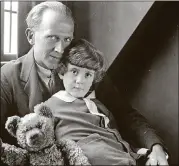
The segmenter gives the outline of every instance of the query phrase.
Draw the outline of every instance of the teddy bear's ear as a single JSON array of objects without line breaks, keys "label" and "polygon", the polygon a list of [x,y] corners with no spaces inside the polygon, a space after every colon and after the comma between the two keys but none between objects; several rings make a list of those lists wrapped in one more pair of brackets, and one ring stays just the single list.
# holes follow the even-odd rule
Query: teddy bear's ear
[{"label": "teddy bear's ear", "polygon": [[39,104],[34,107],[34,112],[42,116],[48,117],[49,118],[53,118],[53,115],[51,109],[43,103]]},{"label": "teddy bear's ear", "polygon": [[22,119],[18,116],[11,116],[13,117],[8,117],[8,118],[6,122],[5,127],[12,136],[16,137],[16,132],[18,125],[18,124],[21,120]]}]

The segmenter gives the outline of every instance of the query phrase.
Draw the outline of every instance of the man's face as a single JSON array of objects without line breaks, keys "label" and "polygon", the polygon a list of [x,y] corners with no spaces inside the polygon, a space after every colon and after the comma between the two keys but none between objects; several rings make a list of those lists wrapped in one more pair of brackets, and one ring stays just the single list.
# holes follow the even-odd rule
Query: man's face
[{"label": "man's face", "polygon": [[57,68],[60,61],[65,48],[69,45],[72,39],[73,39],[74,25],[73,21],[71,19],[64,16],[58,12],[49,9],[45,11],[44,12],[42,16],[42,20],[38,28],[33,32],[34,34],[34,57],[38,64],[45,68],[50,69],[55,69]]},{"label": "man's face", "polygon": [[84,97],[87,93],[92,85],[94,79],[95,71],[86,68],[78,67],[74,65],[70,64],[67,65],[67,70],[63,77],[62,76],[64,86],[67,93],[68,93],[73,96],[77,98]]}]

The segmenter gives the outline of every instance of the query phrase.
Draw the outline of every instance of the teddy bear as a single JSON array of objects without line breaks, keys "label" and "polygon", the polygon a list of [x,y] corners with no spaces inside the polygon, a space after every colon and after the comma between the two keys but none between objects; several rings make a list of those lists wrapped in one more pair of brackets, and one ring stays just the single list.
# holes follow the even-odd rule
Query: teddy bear
[{"label": "teddy bear", "polygon": [[83,153],[81,149],[77,144],[77,143],[71,140],[66,139],[62,139],[58,144],[55,140],[54,128],[55,126],[55,117],[54,119],[51,109],[42,103],[34,107],[34,112],[28,114],[21,118],[18,116],[13,116],[8,118],[6,122],[5,126],[9,133],[16,138],[18,143],[21,147],[16,147],[16,146],[4,143],[0,139],[1,161],[4,163],[11,166],[14,165],[90,165],[87,157]]}]

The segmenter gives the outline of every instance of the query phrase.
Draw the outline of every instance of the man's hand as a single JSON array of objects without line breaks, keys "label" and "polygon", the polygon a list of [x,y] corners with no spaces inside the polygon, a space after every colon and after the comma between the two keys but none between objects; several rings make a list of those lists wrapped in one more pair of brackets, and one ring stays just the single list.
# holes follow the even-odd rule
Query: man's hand
[{"label": "man's hand", "polygon": [[148,158],[149,158],[146,163],[146,165],[153,165],[151,166],[156,165],[163,165],[167,166],[169,165],[166,157],[166,154],[163,149],[161,145],[157,144],[158,145],[154,145],[152,149],[152,151],[149,155]]}]

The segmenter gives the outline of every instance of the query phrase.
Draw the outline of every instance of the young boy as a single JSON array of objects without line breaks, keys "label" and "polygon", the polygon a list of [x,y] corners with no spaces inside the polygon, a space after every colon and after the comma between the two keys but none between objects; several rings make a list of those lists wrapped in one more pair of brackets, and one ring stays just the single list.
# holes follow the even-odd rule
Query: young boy
[{"label": "young boy", "polygon": [[61,62],[63,62],[59,72],[60,77],[63,81],[64,86],[65,90],[58,92],[44,103],[51,108],[55,117],[59,119],[58,123],[56,127],[56,140],[60,139],[65,138],[71,139],[77,142],[84,152],[89,159],[92,165],[136,165],[136,159],[139,158],[139,155],[135,153],[130,149],[129,144],[122,139],[119,133],[116,129],[112,129],[112,123],[114,122],[109,122],[109,116],[112,116],[110,112],[105,108],[105,106],[96,99],[93,89],[94,84],[98,82],[103,78],[105,71],[104,57],[101,52],[97,50],[94,46],[85,40],[81,39],[76,41],[70,49],[67,56],[66,54]]}]

